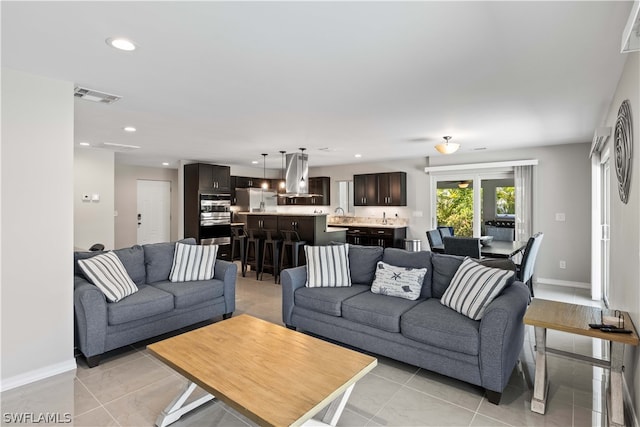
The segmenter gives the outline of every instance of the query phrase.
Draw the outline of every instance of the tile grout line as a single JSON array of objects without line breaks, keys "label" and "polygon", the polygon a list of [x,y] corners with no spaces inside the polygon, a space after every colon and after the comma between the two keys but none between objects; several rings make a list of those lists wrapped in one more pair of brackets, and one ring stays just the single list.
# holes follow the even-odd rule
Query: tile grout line
[{"label": "tile grout line", "polygon": [[[78,381],[84,388],[99,404],[99,406],[92,409],[83,413],[74,415],[74,418],[80,416],[84,415],[101,408],[105,410],[105,411],[117,425],[117,426],[121,426],[121,425],[118,421],[113,415],[95,395],[84,383],[80,378],[76,377]],[[75,389],[74,391],[74,396],[75,394]]]}]

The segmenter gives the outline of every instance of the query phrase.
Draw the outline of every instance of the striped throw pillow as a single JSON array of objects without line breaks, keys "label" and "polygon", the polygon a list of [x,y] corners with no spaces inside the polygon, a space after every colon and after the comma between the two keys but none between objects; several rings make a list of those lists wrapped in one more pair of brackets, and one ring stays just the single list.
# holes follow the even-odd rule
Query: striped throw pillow
[{"label": "striped throw pillow", "polygon": [[351,286],[351,280],[349,266],[348,250],[349,246],[348,244],[342,245],[320,246],[304,246],[307,262],[307,276],[306,287],[347,287]]},{"label": "striped throw pillow", "polygon": [[175,247],[173,263],[169,278],[170,282],[180,282],[202,280],[209,280],[213,278],[216,257],[218,249],[218,245],[195,245],[185,244],[177,242]]},{"label": "striped throw pillow", "polygon": [[486,267],[477,263],[467,256],[454,275],[449,286],[444,293],[441,299],[442,304],[474,320],[480,320],[482,317],[486,308],[508,284],[515,272],[496,268]]},{"label": "striped throw pillow", "polygon": [[87,259],[77,260],[78,264],[88,279],[103,292],[108,300],[112,302],[117,302],[129,295],[138,291],[137,287],[130,277],[121,261],[114,252],[110,251]]}]

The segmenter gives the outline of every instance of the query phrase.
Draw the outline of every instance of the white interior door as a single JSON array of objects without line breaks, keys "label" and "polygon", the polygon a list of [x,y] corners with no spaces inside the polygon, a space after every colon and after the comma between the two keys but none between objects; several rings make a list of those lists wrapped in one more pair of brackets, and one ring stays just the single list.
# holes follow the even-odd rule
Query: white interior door
[{"label": "white interior door", "polygon": [[170,220],[171,222],[170,209],[171,187],[169,181],[137,180],[137,242],[139,245],[152,243],[165,242],[170,240]]},{"label": "white interior door", "polygon": [[601,188],[601,231],[600,235],[601,247],[601,282],[603,299],[608,308],[609,302],[609,279],[610,245],[610,164],[609,157],[602,158],[601,169],[601,177],[602,181]]}]

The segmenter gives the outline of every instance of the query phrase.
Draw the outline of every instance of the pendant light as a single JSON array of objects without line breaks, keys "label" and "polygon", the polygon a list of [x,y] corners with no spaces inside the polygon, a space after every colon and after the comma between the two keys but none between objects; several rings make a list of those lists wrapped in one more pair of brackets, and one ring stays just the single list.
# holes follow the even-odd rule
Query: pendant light
[{"label": "pendant light", "polygon": [[286,187],[286,184],[284,175],[285,171],[285,157],[286,151],[282,150],[280,151],[282,160],[281,175],[281,179],[279,184],[279,188],[283,191]]},{"label": "pendant light", "polygon": [[452,137],[450,136],[443,136],[443,140],[444,138],[446,142],[435,145],[436,150],[441,153],[444,154],[451,154],[455,152],[459,149],[459,144],[455,143],[451,143],[449,142]]},{"label": "pendant light", "polygon": [[265,153],[260,154],[263,156],[263,181],[261,186],[263,190],[267,190],[269,187],[268,183],[266,179],[266,156],[269,154]]},{"label": "pendant light", "polygon": [[302,171],[301,174],[300,185],[299,183],[300,188],[304,188],[306,187],[306,183],[304,177],[304,151],[307,149],[305,148],[299,148],[301,151],[301,161],[302,165],[301,170]]}]

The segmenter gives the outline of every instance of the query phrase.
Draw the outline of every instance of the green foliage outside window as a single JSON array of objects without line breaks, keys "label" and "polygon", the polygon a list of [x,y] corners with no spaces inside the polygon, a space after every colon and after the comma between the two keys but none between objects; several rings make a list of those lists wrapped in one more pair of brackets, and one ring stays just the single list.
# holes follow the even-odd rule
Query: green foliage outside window
[{"label": "green foliage outside window", "polygon": [[453,188],[451,189],[437,189],[437,221],[439,226],[450,226],[454,228],[455,235],[466,237],[473,237],[473,188],[459,189]]},{"label": "green foliage outside window", "polygon": [[515,215],[515,188],[511,186],[509,187],[496,187],[496,215]]}]

